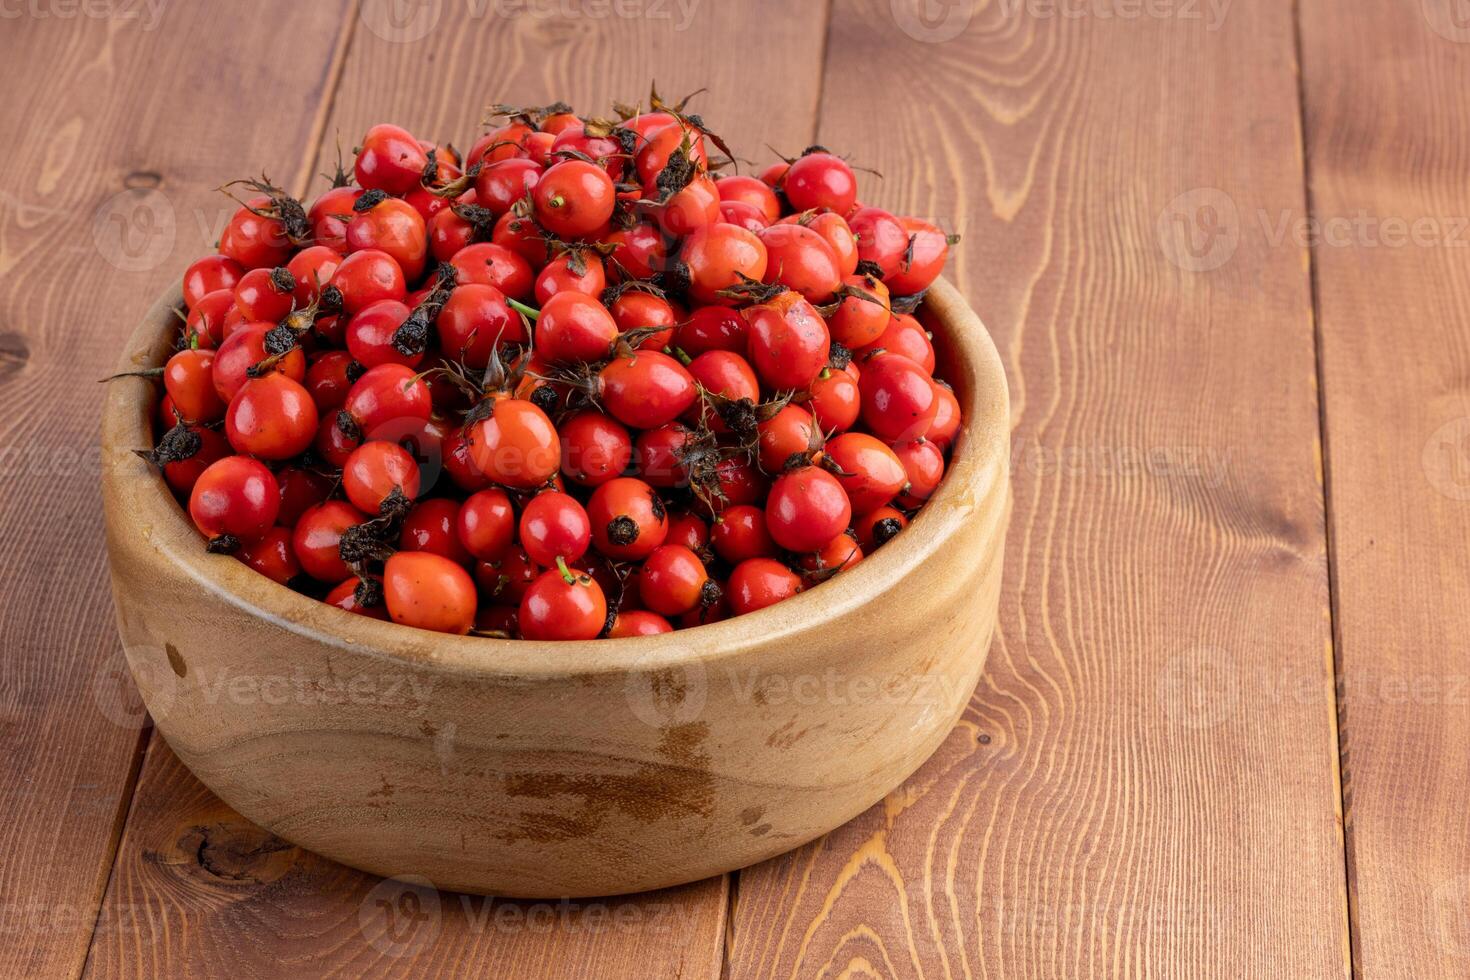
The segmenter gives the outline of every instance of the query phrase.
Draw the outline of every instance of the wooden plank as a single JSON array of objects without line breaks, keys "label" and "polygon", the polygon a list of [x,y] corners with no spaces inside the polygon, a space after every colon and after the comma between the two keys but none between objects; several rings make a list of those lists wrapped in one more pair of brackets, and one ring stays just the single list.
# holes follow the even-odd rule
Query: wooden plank
[{"label": "wooden plank", "polygon": [[794,854],[740,874],[734,907],[730,977],[1332,976],[1348,971],[1345,885],[1340,837],[1322,486],[1318,477],[1312,320],[1306,250],[1272,242],[1255,216],[1303,210],[1291,8],[1262,0],[1237,0],[1220,22],[1195,5],[1055,5],[916,5],[903,0],[838,0],[832,19],[819,140],[888,175],[865,198],[953,222],[964,235],[953,272],[995,334],[1010,373],[1015,424],[1015,505],[1001,605],[1002,630],[971,708],[950,740],[912,780],[856,821]]},{"label": "wooden plank", "polygon": [[1340,671],[1350,886],[1353,898],[1355,962],[1362,976],[1463,977],[1470,971],[1470,819],[1470,652],[1462,640],[1470,621],[1470,265],[1470,190],[1464,181],[1470,129],[1459,94],[1470,84],[1470,26],[1450,2],[1344,5],[1309,0],[1300,6],[1305,113],[1314,240]]},{"label": "wooden plank", "polygon": [[[161,744],[148,752],[90,966],[91,975],[269,976],[299,972],[304,965],[353,976],[407,970],[493,976],[716,977],[720,971],[728,890],[723,877],[667,892],[606,902],[614,927],[597,929],[578,917],[558,917],[548,928],[514,927],[516,912],[539,923],[544,903],[496,903],[487,925],[483,901],[441,894],[433,933],[411,949],[382,951],[374,944],[380,924],[357,916],[373,881],[295,849],[280,852],[193,782]],[[411,16],[391,17],[393,4],[364,0],[315,171],[332,169],[338,136],[345,151],[373,122],[394,121],[424,138],[448,139],[465,148],[479,132],[484,108],[497,102],[538,105],[561,98],[590,113],[606,113],[612,100],[646,100],[652,70],[665,97],[708,86],[711,91],[692,104],[717,131],[753,154],[765,142],[797,152],[809,142],[814,126],[826,16],[822,5],[637,4],[564,8],[573,15],[549,16],[546,5],[428,4],[401,8]],[[157,857],[178,852],[190,829],[218,823],[270,854],[271,882],[222,878],[202,862]],[[149,920],[135,928],[107,928],[107,920],[141,908]],[[779,12],[783,29],[771,33],[765,21]],[[495,915],[511,916],[510,927],[496,925]],[[643,11],[647,16],[619,17],[617,11]]]},{"label": "wooden plank", "polygon": [[501,0],[475,0],[459,8],[449,4],[419,4],[415,18],[385,20],[387,0],[367,0],[316,170],[329,171],[335,162],[336,137],[346,149],[371,125],[386,121],[405,126],[419,138],[452,140],[464,150],[480,132],[486,109],[495,104],[542,105],[560,98],[584,113],[609,115],[612,100],[646,104],[651,79],[668,100],[706,88],[690,105],[740,153],[765,157],[764,143],[791,153],[801,152],[813,130],[820,79],[825,12],[822,4],[790,4],[769,0],[737,5],[699,1],[557,4]]},{"label": "wooden plank", "polygon": [[289,845],[242,818],[200,784],[158,738],[151,744],[87,971],[91,977],[360,977],[381,976],[588,977],[655,976],[709,977],[717,975],[726,896],[723,877],[675,889],[615,899],[515,902],[448,893],[360,873]]},{"label": "wooden plank", "polygon": [[[0,37],[0,88],[12,95],[4,112],[9,149],[0,165],[0,431],[6,491],[0,510],[6,561],[0,575],[0,680],[4,738],[0,764],[0,930],[0,976],[73,976],[80,972],[146,736],[145,717],[118,649],[96,498],[99,378],[113,369],[122,340],[154,298],[210,242],[234,206],[213,190],[250,158],[256,167],[298,163],[284,148],[312,138],[315,105],[327,84],[329,56],[291,57],[290,49],[330,52],[341,30],[341,4],[280,4],[243,10],[148,4],[36,5],[8,10]],[[242,116],[226,109],[248,99],[272,109]],[[278,54],[247,58],[252,49]]]}]

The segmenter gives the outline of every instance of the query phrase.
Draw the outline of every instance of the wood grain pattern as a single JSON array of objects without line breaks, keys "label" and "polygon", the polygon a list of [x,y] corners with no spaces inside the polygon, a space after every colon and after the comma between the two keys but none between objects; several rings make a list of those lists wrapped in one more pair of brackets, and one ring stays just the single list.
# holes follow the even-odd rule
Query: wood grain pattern
[{"label": "wood grain pattern", "polygon": [[[340,29],[340,3],[280,5],[275,13],[136,4],[71,7],[43,4],[7,10],[0,34],[0,87],[14,95],[5,111],[8,151],[0,165],[0,430],[6,492],[0,503],[0,536],[6,548],[0,575],[0,698],[4,737],[0,776],[0,976],[68,976],[80,972],[146,734],[141,708],[123,667],[105,575],[97,481],[97,416],[104,391],[95,381],[115,364],[117,345],[155,294],[210,242],[230,210],[214,189],[248,157],[258,166],[296,165],[286,149],[310,137],[315,106],[328,78],[327,60],[250,56],[284,36],[330,52]],[[272,112],[239,117],[219,107],[239,102],[241,92],[295,94]]]},{"label": "wood grain pattern", "polygon": [[[709,85],[711,92],[692,105],[734,145],[756,147],[766,142],[795,153],[809,141],[815,119],[826,11],[822,4],[694,4],[692,19],[683,20],[679,4],[648,6],[670,12],[670,18],[497,16],[497,5],[426,4],[440,12],[432,27],[412,41],[426,23],[392,17],[391,3],[364,0],[314,172],[332,169],[339,137],[345,153],[368,124],[388,119],[430,138],[452,139],[464,146],[477,134],[485,107],[496,102],[539,104],[559,97],[599,112],[612,100],[645,98],[650,74],[666,97]],[[418,958],[425,963],[483,962],[514,968],[486,976],[718,976],[726,907],[726,884],[718,880],[670,893],[668,918],[683,924],[674,935],[642,928],[610,936],[560,924],[547,931],[519,930],[476,941],[469,920],[449,915]],[[271,945],[289,933],[293,956],[348,959],[344,944],[360,947],[362,936],[351,928],[361,894],[329,880],[292,891],[273,912],[260,896],[243,897],[226,916],[185,903],[167,913],[188,921],[190,930],[99,930],[92,973],[146,973],[155,956],[196,976],[236,973],[201,948],[201,936]],[[161,746],[145,760],[128,832],[120,845],[118,874],[109,893],[106,915],[133,904],[169,903],[159,885],[143,872],[155,870],[137,822],[156,818],[172,829],[208,821],[218,802],[194,788],[172,796],[161,768],[170,763]],[[294,931],[262,923],[299,920],[344,925]],[[263,955],[257,975],[291,972]],[[782,30],[769,33],[764,19],[780,13]],[[399,964],[383,957],[372,968],[397,971]],[[293,854],[290,861],[316,862],[314,856]]]},{"label": "wood grain pattern", "polygon": [[1312,216],[1320,227],[1315,246],[1340,666],[1349,865],[1357,968],[1362,976],[1465,977],[1470,971],[1470,822],[1464,803],[1470,787],[1470,655],[1463,638],[1470,621],[1470,300],[1470,187],[1470,124],[1457,97],[1470,81],[1470,27],[1459,4],[1439,2],[1342,6],[1309,0],[1300,8]]},{"label": "wood grain pattern", "polygon": [[[1027,5],[930,5],[973,17],[950,41],[943,21],[893,19],[914,4],[840,0],[833,11],[819,140],[891,175],[864,197],[959,224],[957,283],[996,334],[1012,383],[1016,503],[1002,599],[1002,635],[964,722],[930,763],[881,806],[802,851],[739,876],[729,977],[1334,976],[1348,971],[1346,902],[1340,838],[1322,487],[1318,477],[1311,302],[1305,249],[1271,243],[1255,216],[1303,210],[1291,12],[1285,5],[1239,0],[1218,25],[1182,18],[1073,16],[1033,14]],[[882,64],[893,84],[873,85],[870,66]]]},{"label": "wood grain pattern", "polygon": [[[665,98],[674,99],[707,87],[689,106],[740,153],[759,152],[762,163],[768,160],[763,143],[794,155],[808,143],[814,126],[826,16],[825,3],[790,4],[772,0],[734,4],[706,1],[620,4],[452,3],[420,5],[420,11],[441,11],[421,22],[405,21],[398,30],[386,29],[377,11],[387,0],[368,0],[350,54],[316,171],[329,171],[335,162],[337,137],[346,149],[373,123],[388,121],[404,126],[421,138],[451,140],[464,150],[486,128],[480,125],[492,104],[541,105],[560,98],[586,114],[609,115],[613,100],[646,105],[651,79]],[[643,15],[617,16],[619,9]]]},{"label": "wood grain pattern", "polygon": [[726,899],[723,876],[675,889],[607,900],[512,902],[435,891],[363,874],[296,848],[263,831],[223,804],[183,767],[159,738],[150,747],[107,903],[99,922],[87,977],[233,977],[242,980],[281,977],[473,976],[522,978],[651,976],[708,977],[716,975]]}]

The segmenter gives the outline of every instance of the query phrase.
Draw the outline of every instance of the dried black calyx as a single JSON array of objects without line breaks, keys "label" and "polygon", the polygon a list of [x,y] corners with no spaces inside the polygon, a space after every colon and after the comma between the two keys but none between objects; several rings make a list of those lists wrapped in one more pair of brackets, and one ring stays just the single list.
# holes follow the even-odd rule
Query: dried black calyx
[{"label": "dried black calyx", "polygon": [[279,357],[286,354],[297,346],[298,337],[295,331],[285,324],[278,324],[267,333],[263,342],[264,349],[268,355]]},{"label": "dried black calyx", "polygon": [[673,294],[681,294],[686,292],[690,286],[692,281],[689,266],[681,261],[676,261],[666,270],[656,272],[653,278],[654,284],[666,292]]},{"label": "dried black calyx", "polygon": [[617,546],[627,546],[633,544],[638,539],[640,530],[636,521],[625,515],[621,515],[612,519],[607,526],[607,536],[610,542]]},{"label": "dried black calyx", "polygon": [[427,315],[420,310],[416,310],[407,317],[393,334],[392,345],[397,352],[406,356],[413,356],[423,353],[428,347],[430,325]]},{"label": "dried black calyx", "polygon": [[759,420],[756,405],[750,398],[743,398],[725,401],[718,406],[717,410],[721,419],[737,437],[746,442],[757,436]]},{"label": "dried black calyx", "polygon": [[369,522],[349,527],[343,531],[339,541],[339,555],[344,562],[354,566],[370,560],[386,561],[393,553],[393,549],[379,537],[383,530],[382,525]]},{"label": "dried black calyx", "polygon": [[922,303],[927,291],[923,291],[907,296],[890,298],[890,308],[893,313],[900,314],[912,314]]},{"label": "dried black calyx", "polygon": [[345,375],[348,381],[354,383],[358,380],[365,374],[367,370],[366,366],[354,359],[348,363],[345,369]]},{"label": "dried black calyx", "polygon": [[238,184],[268,198],[268,203],[261,208],[247,204],[246,208],[256,215],[280,221],[288,239],[294,244],[300,246],[312,244],[314,240],[314,233],[305,208],[300,202],[272,184],[267,176],[263,175],[258,181],[254,179],[233,181],[222,189],[229,195],[228,188]]},{"label": "dried black calyx", "polygon": [[717,582],[709,578],[700,588],[699,605],[703,608],[708,609],[716,605],[723,596],[723,591]]},{"label": "dried black calyx", "polygon": [[325,314],[340,312],[343,306],[344,298],[340,288],[329,284],[321,289],[318,301],[318,309]]},{"label": "dried black calyx", "polygon": [[608,135],[618,143],[622,152],[631,156],[636,152],[638,145],[638,137],[635,131],[626,127],[614,127]]},{"label": "dried black calyx", "polygon": [[231,555],[241,550],[242,542],[238,537],[227,534],[223,534],[210,539],[206,547],[207,552],[211,554]]},{"label": "dried black calyx", "polygon": [[340,410],[337,414],[335,422],[336,428],[348,439],[353,442],[358,442],[361,438],[361,430],[359,424],[351,414],[344,410]]},{"label": "dried black calyx", "polygon": [[137,452],[139,456],[159,467],[193,458],[202,449],[202,440],[198,433],[181,421],[164,433],[155,449]]},{"label": "dried black calyx", "polygon": [[290,271],[284,267],[274,267],[270,274],[270,280],[273,287],[278,293],[290,293],[296,289],[296,280]]},{"label": "dried black calyx", "polygon": [[881,546],[894,538],[902,529],[902,525],[898,519],[890,517],[877,521],[873,527],[873,537],[876,544]]},{"label": "dried black calyx", "polygon": [[445,264],[437,269],[436,288],[416,306],[395,332],[392,342],[394,349],[406,356],[414,356],[422,353],[428,348],[431,326],[457,285],[457,273],[451,265]]},{"label": "dried black calyx", "polygon": [[829,363],[835,370],[845,370],[852,360],[852,353],[850,349],[834,339],[830,344]]},{"label": "dried black calyx", "polygon": [[717,292],[719,296],[743,303],[760,304],[767,303],[788,290],[787,286],[779,282],[765,283],[754,279],[737,271],[738,282]]},{"label": "dried black calyx", "polygon": [[658,191],[658,203],[664,203],[688,186],[697,174],[697,168],[692,160],[686,147],[682,145],[671,153],[667,163],[656,179],[655,184]]},{"label": "dried black calyx", "polygon": [[378,580],[371,578],[362,578],[354,590],[354,601],[358,607],[364,608],[380,606],[385,602],[382,585]]},{"label": "dried black calyx", "polygon": [[881,280],[883,277],[883,270],[877,263],[872,260],[861,260],[857,265],[855,270],[856,274],[870,277]]},{"label": "dried black calyx", "polygon": [[471,238],[477,241],[487,240],[493,233],[493,229],[497,219],[496,214],[485,207],[473,204],[452,204],[450,209],[454,214],[472,226]]},{"label": "dried black calyx", "polygon": [[540,385],[531,392],[530,401],[544,413],[549,415],[558,408],[559,398],[555,389],[549,385]]},{"label": "dried black calyx", "polygon": [[362,213],[371,210],[390,196],[382,189],[373,189],[365,192],[360,197],[353,205],[353,212]]},{"label": "dried black calyx", "polygon": [[395,520],[404,517],[412,507],[412,500],[406,495],[401,486],[394,486],[381,503],[379,509],[380,515]]}]

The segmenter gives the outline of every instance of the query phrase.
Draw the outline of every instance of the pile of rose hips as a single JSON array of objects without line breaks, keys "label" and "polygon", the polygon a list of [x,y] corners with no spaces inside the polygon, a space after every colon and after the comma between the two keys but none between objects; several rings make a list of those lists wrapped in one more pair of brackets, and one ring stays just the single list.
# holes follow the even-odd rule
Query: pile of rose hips
[{"label": "pile of rose hips", "polygon": [[478,139],[464,158],[451,145],[424,143],[392,124],[371,127],[356,154],[353,180],[342,172],[309,209],[263,178],[225,188],[246,195],[211,254],[185,271],[180,346],[162,369],[159,445],[143,452],[182,498],[211,551],[231,554],[268,577],[353,612],[439,631],[562,640],[654,634],[757,610],[831,577],[895,535],[940,482],[961,420],[955,395],[933,376],[931,336],[911,314],[943,266],[951,239],[930,223],[859,204],[853,168],[820,146],[753,176],[730,173],[729,150],[700,118],[653,95],[650,112],[619,108],[617,121],[578,117],[567,105],[495,111],[504,124]]}]

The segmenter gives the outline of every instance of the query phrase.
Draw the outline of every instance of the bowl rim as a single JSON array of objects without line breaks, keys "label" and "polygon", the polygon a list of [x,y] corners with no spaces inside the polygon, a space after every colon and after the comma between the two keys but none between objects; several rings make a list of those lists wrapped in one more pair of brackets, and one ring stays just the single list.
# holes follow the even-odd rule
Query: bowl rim
[{"label": "bowl rim", "polygon": [[[110,534],[143,533],[137,549],[151,561],[167,561],[197,585],[239,609],[307,639],[356,654],[457,673],[512,679],[576,678],[700,665],[706,668],[756,646],[766,647],[845,616],[901,583],[918,566],[934,559],[975,510],[973,502],[985,499],[1009,476],[1009,400],[1004,368],[989,332],[947,279],[939,277],[925,296],[924,307],[945,328],[935,345],[954,368],[945,379],[955,386],[963,420],[944,480],[903,533],[838,578],[754,613],[667,634],[591,641],[536,641],[442,634],[351,613],[281,585],[228,556],[207,554],[196,530],[157,469],[132,451],[152,444],[153,381],[135,376],[112,380],[104,405],[102,432],[102,486]],[[159,365],[170,346],[183,296],[176,286],[155,302],[127,340],[119,372]]]}]

